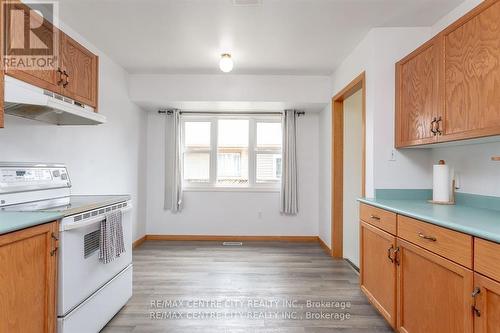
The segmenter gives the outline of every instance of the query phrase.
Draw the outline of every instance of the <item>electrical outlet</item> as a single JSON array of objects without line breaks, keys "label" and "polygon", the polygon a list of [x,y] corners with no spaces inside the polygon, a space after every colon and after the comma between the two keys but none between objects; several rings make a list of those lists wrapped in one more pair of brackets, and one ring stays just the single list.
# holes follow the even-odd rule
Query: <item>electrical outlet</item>
[{"label": "electrical outlet", "polygon": [[395,149],[393,149],[390,151],[389,160],[390,161],[396,161],[396,157],[397,153]]},{"label": "electrical outlet", "polygon": [[260,210],[258,213],[258,219],[262,219],[262,213]]}]

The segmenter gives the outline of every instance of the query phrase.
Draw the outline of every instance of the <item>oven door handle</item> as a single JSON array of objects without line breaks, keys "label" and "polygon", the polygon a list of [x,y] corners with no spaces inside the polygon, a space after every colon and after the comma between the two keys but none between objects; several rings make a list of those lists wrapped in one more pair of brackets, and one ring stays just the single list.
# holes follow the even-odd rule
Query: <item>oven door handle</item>
[{"label": "oven door handle", "polygon": [[[71,223],[65,224],[67,225],[62,225],[61,231],[66,231],[73,230],[81,228],[100,222],[105,219],[106,215],[105,214],[101,214],[92,218],[87,219],[77,222]],[[130,205],[125,208],[120,209],[122,213],[126,213],[132,209],[132,205],[131,207]]]}]

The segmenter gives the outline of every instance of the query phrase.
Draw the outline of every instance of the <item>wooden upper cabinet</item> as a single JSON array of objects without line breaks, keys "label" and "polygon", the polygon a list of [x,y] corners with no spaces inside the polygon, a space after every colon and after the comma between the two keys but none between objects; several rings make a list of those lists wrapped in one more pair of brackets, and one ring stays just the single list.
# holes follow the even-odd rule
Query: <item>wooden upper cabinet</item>
[{"label": "wooden upper cabinet", "polygon": [[57,222],[53,222],[10,233],[0,236],[0,332],[47,333],[54,333],[56,328],[57,251],[53,251],[57,246],[57,238],[58,231]]},{"label": "wooden upper cabinet", "polygon": [[[49,22],[43,19],[25,5],[14,3],[9,5],[13,9],[6,12],[6,40],[5,42],[8,56],[22,55],[26,55],[26,52],[31,52],[35,56],[51,57],[55,65],[57,65],[59,54],[59,30]],[[57,66],[52,69],[30,69],[28,64],[26,68],[20,69],[20,67],[9,68],[7,67],[5,73],[10,76],[48,90],[59,93],[60,87],[60,76],[57,71]],[[38,27],[30,31],[30,23]],[[20,17],[13,17],[18,15]]]},{"label": "wooden upper cabinet", "polygon": [[500,2],[494,1],[486,1],[478,11],[474,11],[455,24],[446,29],[443,33],[444,42],[445,86],[445,107],[443,115],[443,140],[452,140],[500,134]]},{"label": "wooden upper cabinet", "polygon": [[66,77],[62,94],[88,105],[97,107],[97,101],[98,61],[98,57],[89,51],[64,33],[61,33],[61,60],[63,72]]},{"label": "wooden upper cabinet", "polygon": [[361,222],[360,229],[360,282],[361,288],[370,301],[386,319],[393,328],[396,324],[396,267],[394,263],[394,251],[396,247],[396,237],[364,222]]},{"label": "wooden upper cabinet", "polygon": [[397,302],[398,306],[397,327],[400,333],[437,333],[450,332],[473,333],[473,316],[472,311],[473,299],[471,295],[473,288],[473,272],[459,265],[403,240],[398,240],[399,253],[398,260]]},{"label": "wooden upper cabinet", "polygon": [[440,99],[439,93],[440,81],[439,77],[440,61],[440,54],[441,38],[434,38],[409,55],[396,64],[396,147],[400,147],[433,143],[437,141],[437,136],[435,132],[436,124],[436,118],[439,112]]},{"label": "wooden upper cabinet", "polygon": [[475,273],[474,278],[474,284],[477,289],[475,299],[474,310],[475,308],[474,329],[474,333],[500,333],[500,283],[485,277],[479,274]]},{"label": "wooden upper cabinet", "polygon": [[[53,67],[41,69],[31,66],[12,66],[6,69],[5,74],[36,86],[70,98],[80,103],[89,105],[97,109],[98,93],[98,57],[56,27],[50,22],[37,15],[34,11],[30,11],[28,7],[21,3],[14,3],[10,5],[14,10],[8,10],[5,16],[5,23],[1,26],[6,29],[6,44],[9,55],[28,55],[48,57],[53,56]],[[2,119],[0,116],[0,126]]]},{"label": "wooden upper cabinet", "polygon": [[[431,40],[396,64],[396,135],[395,146],[399,148],[432,143],[478,138],[487,136],[500,135],[500,0],[486,0],[477,7],[451,25]],[[436,118],[438,122],[432,122]]]}]

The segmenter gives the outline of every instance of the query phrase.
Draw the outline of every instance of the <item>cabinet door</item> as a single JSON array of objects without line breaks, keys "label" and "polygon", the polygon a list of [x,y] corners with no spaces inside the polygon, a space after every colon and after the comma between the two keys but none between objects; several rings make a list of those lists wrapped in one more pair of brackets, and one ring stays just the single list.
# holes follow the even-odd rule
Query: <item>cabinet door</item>
[{"label": "cabinet door", "polygon": [[38,332],[50,333],[55,332],[56,314],[56,286],[57,252],[52,252],[57,245],[57,240],[53,238],[52,234],[57,235],[57,221],[0,236],[0,332],[21,332],[25,333]]},{"label": "cabinet door", "polygon": [[473,289],[473,275],[472,271],[410,243],[398,239],[399,252],[398,257],[398,328],[400,332],[411,333],[431,333],[456,332],[471,333],[473,329],[473,317],[471,309],[473,304],[471,293]]},{"label": "cabinet door", "polygon": [[443,136],[440,141],[456,140],[491,135],[500,134],[500,1],[486,1],[480,6],[444,31],[445,67],[445,107],[442,124]]},{"label": "cabinet door", "polygon": [[[10,76],[42,88],[58,93],[60,92],[60,84],[62,83],[58,70],[59,47],[57,47],[59,42],[59,30],[50,23],[34,13],[29,11],[28,7],[22,4],[17,3],[8,5],[14,10],[8,10],[5,15],[6,25],[6,47],[8,56],[19,56],[22,60],[27,52],[35,56],[52,59],[55,65],[46,67],[42,65],[42,69],[28,69],[32,65],[19,66],[15,63],[11,66],[7,63],[5,73]],[[40,26],[30,32],[30,14],[32,23]],[[24,20],[12,17],[24,12]]]},{"label": "cabinet door", "polygon": [[62,33],[61,44],[61,49],[62,69],[67,73],[66,82],[63,86],[62,94],[75,100],[93,107],[97,108],[97,100],[98,60],[97,56],[92,53],[68,36]]},{"label": "cabinet door", "polygon": [[441,64],[440,60],[441,42],[441,38],[434,38],[409,55],[396,64],[396,147],[401,147],[433,143],[436,141],[437,137],[433,131],[436,124],[434,120],[439,112],[440,105],[441,101],[439,71]]},{"label": "cabinet door", "polygon": [[479,294],[477,294],[476,299],[475,308],[479,311],[474,320],[475,333],[500,333],[500,283],[483,276],[479,274],[475,273],[474,278],[474,283],[475,287],[479,288]]},{"label": "cabinet door", "polygon": [[389,234],[364,222],[361,222],[360,229],[360,282],[361,288],[370,301],[386,319],[392,327],[395,327],[396,321],[396,268],[393,257],[396,244],[396,238]]}]

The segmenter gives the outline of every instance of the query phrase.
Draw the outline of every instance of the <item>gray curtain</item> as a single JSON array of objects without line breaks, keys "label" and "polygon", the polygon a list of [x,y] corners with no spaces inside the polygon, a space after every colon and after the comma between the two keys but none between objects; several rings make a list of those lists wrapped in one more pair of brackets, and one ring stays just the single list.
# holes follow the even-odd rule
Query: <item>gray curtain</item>
[{"label": "gray curtain", "polygon": [[296,215],[298,212],[297,165],[296,148],[296,125],[298,116],[296,110],[286,110],[284,113],[282,123],[283,134],[282,149],[282,166],[281,199],[281,207],[280,209],[281,213],[288,215]]},{"label": "gray curtain", "polygon": [[182,132],[182,127],[180,119],[180,110],[175,110],[170,114],[166,114],[166,131],[165,136],[166,140],[165,183],[165,199],[164,208],[173,212],[180,212],[182,208],[183,189],[182,186],[183,179],[182,172],[182,163],[183,163],[181,142]]}]

